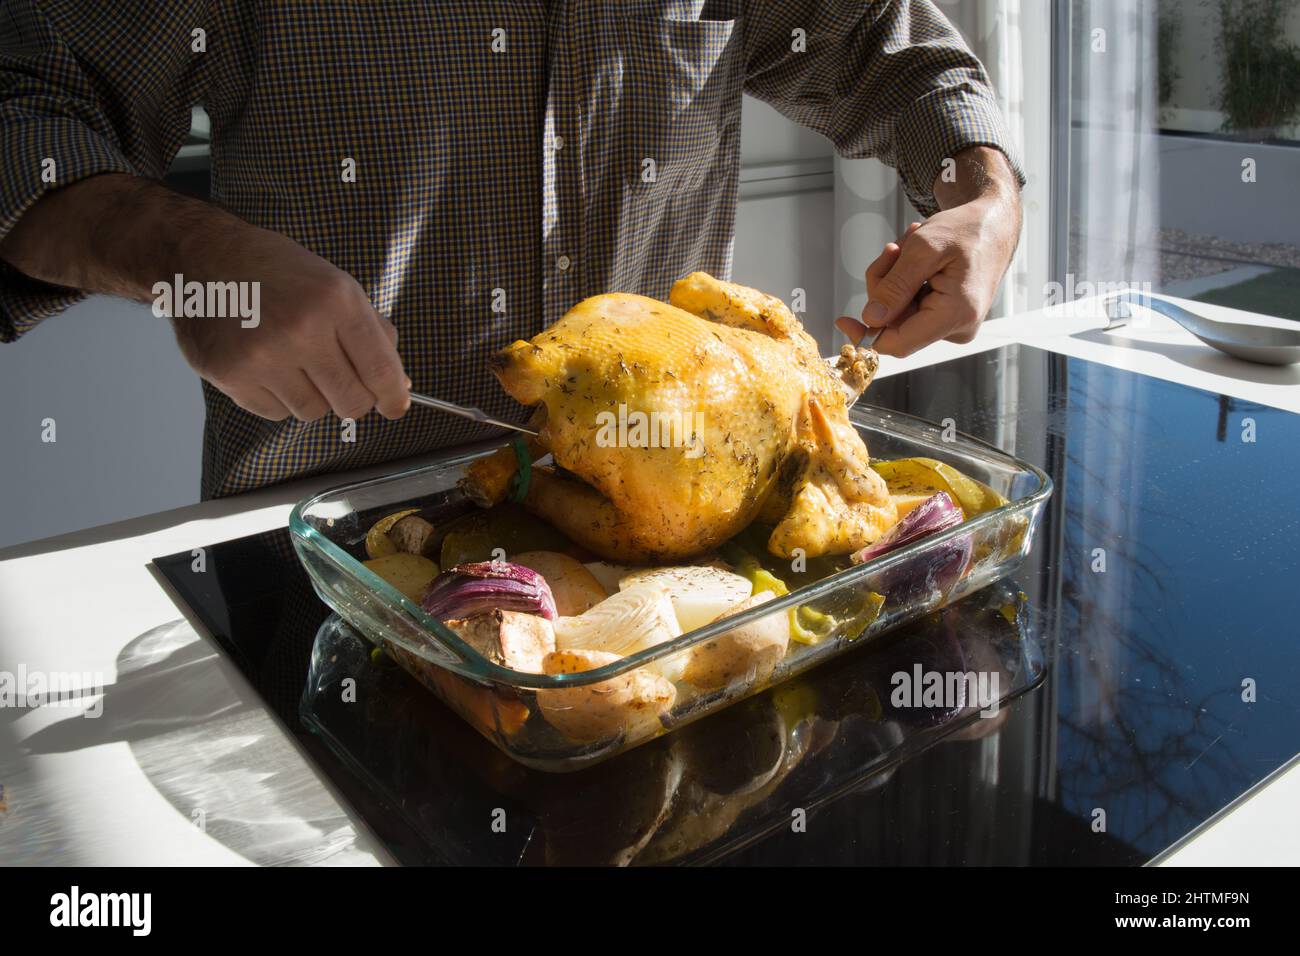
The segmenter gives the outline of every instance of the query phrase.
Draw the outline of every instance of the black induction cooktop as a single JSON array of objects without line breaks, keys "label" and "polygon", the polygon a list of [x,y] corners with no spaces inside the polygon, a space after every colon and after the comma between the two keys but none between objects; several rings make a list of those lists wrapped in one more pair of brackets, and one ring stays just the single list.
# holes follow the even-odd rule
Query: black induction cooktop
[{"label": "black induction cooktop", "polygon": [[[1161,853],[1300,752],[1300,708],[1291,692],[1300,678],[1297,482],[1300,416],[1027,347],[1012,346],[880,380],[869,391],[871,403],[953,425],[1044,468],[1057,485],[1028,562],[1013,578],[781,686],[585,772],[542,774],[514,764],[334,618],[313,593],[283,529],[207,547],[207,573],[194,574],[190,551],[154,562],[195,615],[392,854],[401,862],[509,864],[703,862],[730,864],[1142,864]],[[915,666],[996,672],[1003,677],[1001,705],[992,720],[968,708],[904,710],[891,707],[889,675]],[[352,678],[365,706],[341,708],[338,684]]]}]

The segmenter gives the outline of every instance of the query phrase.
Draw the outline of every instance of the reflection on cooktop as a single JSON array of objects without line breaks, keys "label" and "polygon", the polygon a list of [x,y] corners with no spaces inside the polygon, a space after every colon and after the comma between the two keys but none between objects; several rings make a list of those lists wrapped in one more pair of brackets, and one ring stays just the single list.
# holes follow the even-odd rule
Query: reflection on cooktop
[{"label": "reflection on cooktop", "polygon": [[1059,542],[1039,541],[1040,573],[1059,590],[1056,666],[1049,683],[1051,736],[1044,740],[1044,793],[1053,809],[1098,826],[1149,858],[1167,847],[1300,751],[1300,707],[1287,691],[1300,673],[1300,660],[1291,641],[1300,598],[1294,585],[1300,565],[1293,539],[1300,533],[1300,516],[1284,503],[1292,494],[1291,463],[1300,444],[1300,416],[1092,363],[1052,356],[1024,347],[994,352],[879,383],[875,398],[928,418],[946,417],[1033,462],[1049,465],[1035,450],[1059,442],[1048,468],[1057,484],[1052,515]]},{"label": "reflection on cooktop", "polygon": [[[1044,467],[1057,486],[1029,562],[1013,580],[781,687],[590,771],[555,777],[516,766],[397,670],[369,660],[368,646],[344,627],[330,626],[282,531],[211,546],[206,574],[191,573],[189,552],[156,560],[159,567],[260,693],[396,857],[404,862],[669,862],[903,864],[1142,863],[1159,853],[1300,751],[1300,707],[1286,694],[1300,676],[1292,635],[1300,609],[1293,538],[1300,532],[1287,458],[1300,443],[1300,417],[1029,348],[1011,347],[880,380],[869,393],[872,403],[943,421]],[[936,657],[1001,667],[1017,695],[991,720],[965,714],[931,714],[929,724],[890,713],[883,674]],[[358,675],[366,719],[330,707],[330,687],[346,671]],[[508,820],[504,833],[492,828],[494,808]]]},{"label": "reflection on cooktop", "polygon": [[[387,657],[372,659],[370,645],[334,617],[318,632],[300,712],[303,720],[387,802],[442,860],[464,863],[581,864],[638,864],[713,860],[781,828],[851,788],[883,783],[897,763],[956,734],[972,739],[997,733],[1009,701],[1037,683],[1045,673],[1041,648],[1022,598],[1002,583],[927,623],[853,655],[845,667],[823,667],[588,770],[563,775],[529,771],[498,752],[489,756],[472,730],[450,736],[443,731],[449,714]],[[986,675],[991,695],[966,691],[965,699],[919,707],[893,696],[892,674],[921,672]]]}]

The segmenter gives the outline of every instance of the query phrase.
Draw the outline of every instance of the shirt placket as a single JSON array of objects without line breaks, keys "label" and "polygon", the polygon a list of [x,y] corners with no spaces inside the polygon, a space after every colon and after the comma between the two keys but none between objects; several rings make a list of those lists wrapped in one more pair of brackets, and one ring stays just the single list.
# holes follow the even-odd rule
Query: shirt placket
[{"label": "shirt placket", "polygon": [[551,325],[571,306],[580,284],[581,201],[577,181],[578,139],[574,119],[571,51],[568,26],[569,12],[567,0],[552,2],[548,28],[549,60],[546,110],[541,147],[543,176],[542,232],[543,326]]}]

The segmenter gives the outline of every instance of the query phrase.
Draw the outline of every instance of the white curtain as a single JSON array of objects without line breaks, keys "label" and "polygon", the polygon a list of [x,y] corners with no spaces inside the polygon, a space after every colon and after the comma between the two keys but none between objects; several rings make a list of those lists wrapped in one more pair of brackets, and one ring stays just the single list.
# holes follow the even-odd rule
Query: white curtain
[{"label": "white curtain", "polygon": [[[1046,189],[1051,175],[1048,155],[1050,102],[1048,3],[1036,0],[937,0],[937,5],[956,26],[987,69],[998,94],[1011,133],[1025,161],[1029,183],[1024,194],[1027,230],[991,315],[1006,315],[1039,307],[1047,278],[1049,237],[1046,219]],[[848,160],[835,158],[836,249],[835,298],[844,315],[858,315],[866,302],[864,271],[886,242],[896,239],[911,221],[921,218],[906,199],[894,171],[875,160]]]},{"label": "white curtain", "polygon": [[1077,283],[1159,282],[1159,158],[1156,5],[1117,0],[1087,0],[1076,8],[1074,63],[1075,78],[1071,182],[1074,209],[1071,225],[1071,270]]}]

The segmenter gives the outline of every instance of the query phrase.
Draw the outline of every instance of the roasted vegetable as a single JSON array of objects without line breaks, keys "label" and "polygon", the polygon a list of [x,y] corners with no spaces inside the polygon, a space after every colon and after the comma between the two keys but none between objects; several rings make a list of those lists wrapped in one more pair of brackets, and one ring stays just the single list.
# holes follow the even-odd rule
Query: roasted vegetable
[{"label": "roasted vegetable", "polygon": [[750,597],[753,591],[750,581],[738,574],[713,566],[678,566],[635,571],[622,578],[619,588],[624,589],[640,584],[657,584],[668,592],[682,633],[689,632],[710,623]]},{"label": "roasted vegetable", "polygon": [[[786,653],[791,637],[790,614],[775,613],[763,616],[748,624],[737,627],[695,646],[692,650],[682,676],[688,682],[704,690],[713,690],[735,682],[754,683],[767,680]],[[730,617],[773,599],[775,595],[768,590],[746,599],[716,619]]]},{"label": "roasted vegetable", "polygon": [[406,517],[415,513],[419,509],[411,508],[388,515],[375,522],[368,531],[365,540],[365,548],[367,556],[372,559],[399,553],[398,545],[389,537],[389,532],[397,522]]},{"label": "roasted vegetable", "polygon": [[[568,688],[537,690],[537,702],[546,720],[567,737],[579,741],[598,741],[624,734],[636,738],[659,732],[661,726],[659,717],[670,709],[677,693],[671,682],[645,668],[638,669],[591,685]],[[597,650],[569,649],[547,654],[543,661],[543,671],[548,674],[577,673],[595,669],[617,661],[620,655]]]},{"label": "roasted vegetable", "polygon": [[[668,592],[658,584],[647,583],[632,586],[615,594],[578,616],[558,618],[554,623],[557,649],[562,650],[581,649],[627,656],[677,637],[682,633]],[[666,676],[675,679],[685,665],[684,655],[677,655],[651,665]]]},{"label": "roasted vegetable", "polygon": [[968,477],[952,466],[931,458],[917,457],[891,461],[871,462],[872,467],[884,478],[899,511],[900,519],[936,493],[945,492],[959,506],[967,518],[1006,504],[1006,499],[989,487]]},{"label": "roasted vegetable", "polygon": [[1022,513],[1011,515],[992,537],[992,541],[987,538],[981,540],[975,551],[974,560],[978,562],[982,561],[990,554],[995,554],[998,560],[1005,560],[1019,553],[1025,546],[1025,537],[1029,527],[1029,517]]},{"label": "roasted vegetable", "polygon": [[[790,589],[784,580],[762,565],[756,556],[734,541],[724,546],[724,554],[742,576],[750,581],[754,593],[769,592],[778,597],[790,594]],[[833,630],[836,622],[811,608],[800,606],[788,608],[791,639],[803,644],[817,644]]]},{"label": "roasted vegetable", "polygon": [[626,565],[621,565],[603,561],[589,561],[583,565],[609,594],[617,593],[620,588],[620,581],[625,577],[635,572],[648,569]]},{"label": "roasted vegetable", "polygon": [[945,492],[936,492],[878,541],[862,549],[853,556],[855,563],[862,563],[905,546],[918,539],[961,524],[964,519],[961,510]]},{"label": "roasted vegetable", "polygon": [[[848,640],[854,640],[860,637],[878,618],[885,602],[885,596],[868,588],[857,588],[847,595],[833,594],[824,600],[834,601],[836,606],[835,613],[830,616],[837,626],[843,624],[842,633]],[[807,611],[814,610],[808,606]]]},{"label": "roasted vegetable", "polygon": [[414,654],[399,645],[387,643],[385,649],[401,667],[463,715],[471,725],[490,733],[495,731],[507,737],[516,735],[524,726],[531,712],[523,702],[488,688],[473,683],[460,676]]},{"label": "roasted vegetable", "polygon": [[440,538],[433,524],[416,514],[412,514],[401,518],[393,525],[388,534],[390,540],[400,552],[432,557],[439,552]]},{"label": "roasted vegetable", "polygon": [[409,599],[418,603],[430,583],[438,574],[439,570],[437,564],[427,558],[417,555],[401,553],[394,553],[364,561],[363,565],[386,581]]},{"label": "roasted vegetable", "polygon": [[481,612],[497,609],[537,614],[549,620],[557,616],[554,598],[545,579],[530,568],[505,562],[486,561],[460,565],[452,568],[440,575],[430,584],[420,603],[427,613],[440,619],[465,618]]},{"label": "roasted vegetable", "polygon": [[500,666],[527,673],[542,673],[542,662],[545,656],[555,650],[555,638],[550,622],[541,616],[515,611],[496,609],[464,619],[453,619],[445,622],[448,627],[488,660]]},{"label": "roasted vegetable", "polygon": [[555,599],[558,614],[562,616],[578,615],[604,600],[608,595],[606,590],[580,561],[563,553],[550,551],[529,551],[510,556],[510,562],[532,569],[544,577]]},{"label": "roasted vegetable", "polygon": [[503,503],[485,512],[475,512],[458,519],[447,527],[441,546],[441,563],[443,567],[486,561],[516,553],[540,550],[566,552],[572,547],[571,542],[558,531],[517,505]]},{"label": "roasted vegetable", "polygon": [[[885,571],[872,582],[873,590],[886,592],[894,601],[904,601],[933,587],[945,593],[956,583],[970,562],[972,547],[970,535],[963,535],[929,553],[920,555],[896,568]],[[853,555],[855,563],[863,563],[902,548],[922,538],[959,525],[963,520],[962,511],[945,492],[938,492],[912,511],[880,540]]]}]

